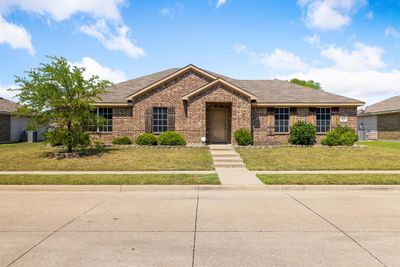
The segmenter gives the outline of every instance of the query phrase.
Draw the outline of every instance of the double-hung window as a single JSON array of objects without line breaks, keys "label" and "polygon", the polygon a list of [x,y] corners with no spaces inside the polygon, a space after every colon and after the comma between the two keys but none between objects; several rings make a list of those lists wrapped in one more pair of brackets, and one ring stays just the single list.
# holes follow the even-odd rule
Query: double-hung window
[{"label": "double-hung window", "polygon": [[317,133],[325,133],[329,131],[330,131],[331,125],[331,109],[329,108],[317,108],[316,111],[316,127]]},{"label": "double-hung window", "polygon": [[288,108],[275,108],[275,132],[278,133],[288,133],[289,131],[289,125],[290,109]]},{"label": "double-hung window", "polygon": [[113,122],[112,124],[113,118],[113,109],[111,108],[95,108],[97,109],[93,110],[94,115],[98,117],[98,121],[97,125],[91,126],[89,127],[91,131],[98,132],[112,132],[113,130]]},{"label": "double-hung window", "polygon": [[164,132],[168,130],[168,108],[166,107],[154,107],[153,109],[152,128],[152,132],[156,134],[158,134]]}]

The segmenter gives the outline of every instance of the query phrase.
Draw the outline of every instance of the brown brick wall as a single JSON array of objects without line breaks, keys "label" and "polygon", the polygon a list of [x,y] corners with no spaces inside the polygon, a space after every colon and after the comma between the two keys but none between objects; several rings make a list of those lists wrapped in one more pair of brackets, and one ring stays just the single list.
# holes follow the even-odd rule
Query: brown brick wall
[{"label": "brown brick wall", "polygon": [[[132,107],[113,107],[113,132],[93,135],[109,143],[114,138],[120,136],[129,136],[133,142],[138,135],[145,132],[146,128],[146,110],[153,107],[175,107],[175,130],[181,132],[186,138],[189,143],[201,143],[201,138],[207,136],[207,127],[206,123],[207,106],[211,103],[224,103],[232,107],[230,114],[232,117],[230,121],[231,127],[231,142],[234,143],[233,133],[240,128],[252,129],[254,144],[279,144],[287,142],[288,138],[288,134],[274,134],[274,109],[260,108],[252,108],[250,99],[234,90],[222,84],[218,84],[192,97],[186,102],[182,100],[182,96],[189,93],[210,82],[210,79],[195,72],[187,72],[159,86],[135,99]],[[299,119],[305,120],[315,124],[315,112],[307,108],[300,107],[291,109],[290,126]],[[348,124],[352,126],[356,127],[356,108],[336,108],[335,118],[332,118],[332,125],[339,125],[339,115],[344,114],[348,115]]]},{"label": "brown brick wall", "polygon": [[378,115],[377,119],[378,127],[378,139],[389,140],[400,140],[400,113],[394,113],[392,114],[386,114]]},{"label": "brown brick wall", "polygon": [[[274,126],[275,122],[274,113],[274,108],[252,108],[252,120],[253,142],[256,145],[275,145],[288,143],[289,135],[290,134],[274,133]],[[332,116],[331,121],[332,129],[338,125],[346,125],[355,129],[357,129],[357,109],[352,107],[342,107],[338,108],[332,107],[331,112]],[[309,122],[315,125],[316,123],[316,116],[315,109],[302,107],[291,108],[289,126],[292,126],[296,121],[301,120]],[[347,123],[340,123],[340,116],[347,116]],[[322,133],[317,136],[317,143],[319,143],[324,136]]]},{"label": "brown brick wall", "polygon": [[0,141],[9,141],[10,139],[10,131],[11,117],[8,115],[0,115]]}]

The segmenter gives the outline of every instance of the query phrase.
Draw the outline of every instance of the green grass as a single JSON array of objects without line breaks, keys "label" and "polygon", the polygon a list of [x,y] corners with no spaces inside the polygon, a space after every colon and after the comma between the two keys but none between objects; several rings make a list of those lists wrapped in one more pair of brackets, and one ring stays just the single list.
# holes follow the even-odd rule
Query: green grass
[{"label": "green grass", "polygon": [[400,174],[322,174],[311,174],[307,175],[299,174],[279,175],[259,174],[257,176],[264,184],[275,185],[361,185],[365,184],[374,185],[395,185],[400,184]]},{"label": "green grass", "polygon": [[236,149],[243,159],[248,168],[252,170],[400,170],[400,142],[360,142],[360,144],[366,144],[369,148],[359,148],[343,147],[337,148],[333,147],[329,148],[325,147],[285,147],[263,148],[246,149],[245,147]]},{"label": "green grass", "polygon": [[118,175],[105,175],[100,175],[0,175],[0,184],[5,185],[197,185],[208,184],[219,185],[220,183],[217,174],[152,174]]},{"label": "green grass", "polygon": [[91,151],[91,155],[79,158],[58,160],[54,158],[49,158],[48,155],[55,150],[42,143],[18,143],[14,144],[0,144],[0,170],[5,171],[70,171],[95,171],[101,171],[106,170],[110,171],[161,170],[213,170],[213,162],[209,149],[205,147],[195,148],[184,147],[175,149],[163,148],[129,147],[109,147]]}]

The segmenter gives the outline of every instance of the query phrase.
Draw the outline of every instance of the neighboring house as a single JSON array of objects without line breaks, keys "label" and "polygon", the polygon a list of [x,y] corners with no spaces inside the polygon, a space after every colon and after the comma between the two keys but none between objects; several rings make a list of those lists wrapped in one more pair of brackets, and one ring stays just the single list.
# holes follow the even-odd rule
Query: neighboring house
[{"label": "neighboring house", "polygon": [[364,131],[364,139],[374,140],[378,139],[387,140],[400,140],[400,96],[395,96],[367,107],[364,111],[359,113],[358,118],[358,122],[359,130]]},{"label": "neighboring house", "polygon": [[168,130],[179,131],[184,135],[189,143],[204,143],[208,144],[229,143],[234,143],[233,133],[240,128],[246,128],[252,131],[254,144],[278,144],[287,142],[290,128],[296,120],[308,121],[316,126],[319,138],[336,125],[347,125],[355,129],[357,128],[357,107],[363,105],[363,102],[323,91],[303,87],[280,80],[239,80],[227,77],[201,69],[192,64],[180,69],[171,69],[117,84],[109,88],[105,94],[101,95],[101,100],[96,103],[96,113],[108,119],[105,126],[97,128],[98,137],[106,141],[110,141],[117,136],[128,136],[134,140],[140,133],[149,132],[159,134]]},{"label": "neighboring house", "polygon": [[[21,141],[22,135],[25,130],[27,125],[29,122],[29,117],[18,117],[13,114],[18,109],[18,104],[6,99],[0,97],[0,143],[12,142],[16,142]],[[44,128],[43,128],[38,131],[38,141],[43,140],[43,136]]]}]

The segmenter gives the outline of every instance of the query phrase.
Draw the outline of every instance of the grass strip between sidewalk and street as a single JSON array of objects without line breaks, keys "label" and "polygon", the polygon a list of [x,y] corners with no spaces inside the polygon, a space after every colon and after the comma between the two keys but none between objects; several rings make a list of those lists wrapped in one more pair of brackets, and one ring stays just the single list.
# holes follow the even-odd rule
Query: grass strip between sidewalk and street
[{"label": "grass strip between sidewalk and street", "polygon": [[21,175],[16,174],[14,175],[0,175],[0,184],[3,185],[219,185],[220,183],[217,174],[150,174],[108,175],[104,174],[88,175],[29,175],[25,174]]},{"label": "grass strip between sidewalk and street", "polygon": [[273,185],[396,185],[400,184],[400,174],[257,174],[257,176],[264,184]]}]

